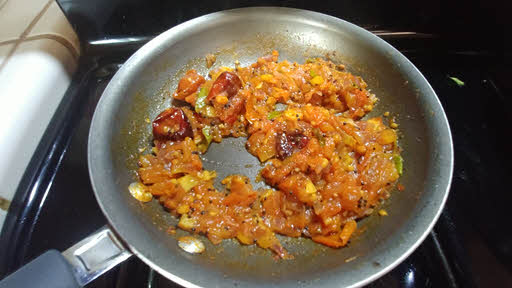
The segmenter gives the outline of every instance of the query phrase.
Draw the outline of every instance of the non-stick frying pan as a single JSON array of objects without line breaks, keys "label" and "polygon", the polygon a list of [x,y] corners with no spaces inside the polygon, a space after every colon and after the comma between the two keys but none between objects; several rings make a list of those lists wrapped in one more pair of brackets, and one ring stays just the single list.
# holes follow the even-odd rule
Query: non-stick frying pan
[{"label": "non-stick frying pan", "polygon": [[[49,285],[45,281],[59,281],[62,287],[69,284],[62,278],[73,279],[72,272],[80,286],[134,254],[158,272],[171,280],[188,287],[280,287],[361,286],[386,273],[407,257],[422,242],[437,220],[448,194],[453,169],[453,153],[451,135],[446,116],[434,91],[419,71],[397,50],[368,31],[334,17],[307,11],[283,8],[247,8],[209,14],[176,26],[152,40],[133,55],[115,75],[104,92],[94,114],[88,142],[88,162],[91,179],[97,199],[110,225],[62,253],[69,263],[61,261],[61,267],[69,271],[55,274],[48,263],[60,257],[59,253],[52,252],[44,254],[33,263],[5,280],[20,281],[30,279],[23,272],[32,272],[31,284]],[[233,66],[236,59],[244,66],[275,49],[280,52],[280,59],[301,62],[310,57],[326,57],[335,62],[345,64],[349,71],[363,77],[380,100],[371,115],[379,115],[389,110],[400,126],[399,144],[403,148],[404,174],[398,181],[405,186],[405,191],[393,191],[391,199],[383,206],[390,214],[386,217],[371,216],[359,222],[360,231],[346,248],[333,249],[314,243],[308,239],[283,237],[282,244],[295,256],[294,260],[274,260],[270,252],[253,246],[243,246],[234,241],[225,241],[216,246],[205,240],[206,252],[200,255],[188,254],[177,246],[177,237],[187,233],[179,230],[177,236],[170,236],[165,230],[177,221],[155,200],[150,203],[140,203],[129,194],[127,186],[136,179],[135,170],[139,149],[151,148],[151,128],[145,119],[153,119],[159,112],[173,104],[170,95],[186,70],[193,68],[206,75],[204,56],[212,52],[218,57],[215,66]],[[219,144],[213,144],[202,158],[206,168],[217,170],[220,179],[229,174],[239,173],[254,177],[261,167],[257,159],[244,150],[245,139],[228,139]]]}]

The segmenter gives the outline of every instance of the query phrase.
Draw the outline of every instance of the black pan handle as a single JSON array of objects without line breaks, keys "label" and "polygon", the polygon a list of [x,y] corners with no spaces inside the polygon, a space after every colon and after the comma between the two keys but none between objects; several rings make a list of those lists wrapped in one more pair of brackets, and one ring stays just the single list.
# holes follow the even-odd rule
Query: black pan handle
[{"label": "black pan handle", "polygon": [[60,252],[53,250],[49,250],[4,279],[0,283],[0,288],[22,287],[45,288],[49,287],[60,288],[76,288],[80,287],[75,277],[71,266],[65,259]]},{"label": "black pan handle", "polygon": [[4,279],[0,283],[0,288],[14,287],[41,288],[53,287],[58,288],[75,288],[84,286],[96,278],[130,257],[132,253],[126,249],[109,227],[104,227],[81,241],[65,251],[62,254],[55,250],[51,250],[46,252]]}]

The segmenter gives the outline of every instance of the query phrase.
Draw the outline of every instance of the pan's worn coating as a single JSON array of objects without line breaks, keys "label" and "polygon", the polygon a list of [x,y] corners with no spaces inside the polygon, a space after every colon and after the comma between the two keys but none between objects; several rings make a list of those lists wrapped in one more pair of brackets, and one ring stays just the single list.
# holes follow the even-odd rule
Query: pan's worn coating
[{"label": "pan's worn coating", "polygon": [[[400,53],[382,40],[363,29],[333,17],[317,13],[287,8],[247,8],[214,13],[190,21],[173,28],[152,40],[131,57],[116,74],[106,89],[95,112],[88,143],[88,162],[94,190],[101,207],[113,227],[134,253],[164,276],[184,286],[197,287],[248,287],[359,286],[369,282],[384,274],[404,259],[421,243],[437,220],[447,197],[453,169],[453,151],[450,131],[446,117],[440,103],[431,87],[418,70]],[[176,88],[177,81],[187,69],[193,68],[206,75],[205,55],[214,52],[218,59],[213,68],[221,66],[233,66],[236,59],[244,66],[274,49],[279,51],[280,59],[303,63],[306,58],[316,56],[329,57],[335,62],[345,64],[350,72],[362,76],[380,100],[371,115],[379,115],[389,110],[400,126],[402,155],[405,160],[404,175],[398,180],[406,187],[405,191],[393,191],[391,199],[384,206],[389,213],[387,217],[373,216],[359,222],[363,232],[352,239],[348,248],[331,249],[306,239],[283,238],[283,246],[295,256],[295,260],[275,261],[270,252],[253,246],[243,246],[234,241],[225,241],[217,247],[204,240],[207,251],[201,255],[190,255],[178,248],[175,237],[167,234],[165,229],[176,220],[155,201],[143,204],[131,197],[126,187],[135,180],[136,158],[140,148],[149,148],[151,144],[151,129],[147,119],[151,119],[171,104],[170,92]],[[220,180],[227,174],[239,173],[254,177],[261,167],[257,159],[249,154],[244,147],[245,139],[225,139],[219,144],[213,144],[203,157],[204,168],[217,170]],[[187,233],[178,230],[177,237]]]}]

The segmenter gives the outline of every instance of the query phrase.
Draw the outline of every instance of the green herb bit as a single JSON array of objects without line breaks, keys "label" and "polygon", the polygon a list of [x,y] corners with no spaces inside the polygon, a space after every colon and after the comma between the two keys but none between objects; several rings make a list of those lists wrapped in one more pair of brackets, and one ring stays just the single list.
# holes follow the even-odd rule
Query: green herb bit
[{"label": "green herb bit", "polygon": [[314,128],[313,131],[314,135],[318,140],[320,144],[322,147],[325,146],[325,138],[321,132],[318,128]]},{"label": "green herb bit", "polygon": [[395,155],[393,158],[394,163],[398,173],[401,175],[403,174],[403,158],[399,155]]},{"label": "green herb bit", "polygon": [[268,120],[272,120],[278,117],[282,114],[282,111],[273,111],[269,113],[267,117]]},{"label": "green herb bit", "polygon": [[209,146],[212,141],[213,137],[211,134],[211,128],[210,126],[206,126],[202,128],[202,132],[207,142],[207,146],[208,144]]},{"label": "green herb bit", "polygon": [[208,92],[206,88],[204,87],[202,87],[199,92],[196,98],[195,107],[195,111],[198,113],[200,113],[202,109],[206,106],[206,99]]},{"label": "green herb bit", "polygon": [[459,87],[461,87],[465,85],[465,83],[456,77],[449,76],[449,78],[455,82]]}]

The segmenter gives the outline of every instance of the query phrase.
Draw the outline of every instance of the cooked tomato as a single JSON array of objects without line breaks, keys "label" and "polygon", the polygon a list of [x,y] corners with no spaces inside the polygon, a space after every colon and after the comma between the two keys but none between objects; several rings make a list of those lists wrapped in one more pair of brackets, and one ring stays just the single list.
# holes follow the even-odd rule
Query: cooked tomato
[{"label": "cooked tomato", "polygon": [[180,100],[185,100],[186,97],[196,92],[202,83],[203,84],[206,80],[194,70],[190,70],[186,72],[184,77],[179,81],[177,89],[173,95],[174,98]]},{"label": "cooked tomato", "polygon": [[[387,127],[379,117],[363,120],[358,120],[371,111],[377,99],[366,88],[366,83],[359,77],[344,71],[332,62],[319,59],[311,59],[304,64],[277,61],[278,54],[275,50],[271,55],[263,57],[248,67],[238,67],[235,71],[225,66],[210,72],[211,79],[206,80],[191,69],[180,81],[173,98],[193,104],[195,112],[188,108],[170,108],[163,111],[152,123],[155,146],[151,154],[142,155],[139,160],[137,188],[155,198],[179,219],[178,228],[205,235],[216,245],[224,239],[235,238],[244,245],[254,244],[272,251],[280,258],[291,258],[279,241],[276,234],[294,237],[310,237],[313,241],[334,248],[346,246],[357,228],[356,220],[368,216],[386,198],[402,172],[403,164],[395,130]],[[205,152],[212,141],[218,142],[228,136],[247,137],[246,149],[266,165],[258,177],[273,189],[254,189],[248,177],[232,174],[221,181],[225,188],[218,191],[213,184],[216,172],[204,170],[198,154]],[[278,109],[277,103],[287,105]],[[144,201],[152,199],[145,196]]]}]

